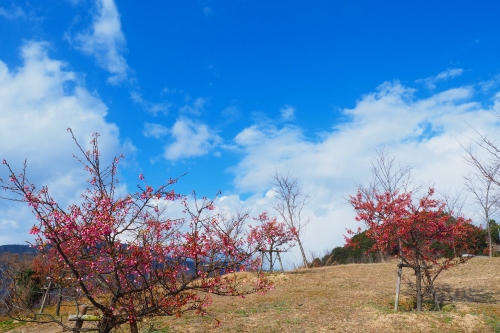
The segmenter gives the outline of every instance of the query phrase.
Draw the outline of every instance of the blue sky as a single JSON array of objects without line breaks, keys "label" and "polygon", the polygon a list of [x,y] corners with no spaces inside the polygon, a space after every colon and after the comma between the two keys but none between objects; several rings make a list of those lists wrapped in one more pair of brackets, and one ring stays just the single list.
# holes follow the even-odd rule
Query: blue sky
[{"label": "blue sky", "polygon": [[[0,156],[19,169],[22,159],[28,158],[29,174],[37,184],[48,184],[63,201],[76,200],[86,178],[70,155],[76,150],[65,128],[71,127],[80,141],[87,144],[92,132],[99,131],[104,157],[123,154],[127,157],[119,172],[124,191],[134,191],[138,173],[144,173],[150,183],[157,185],[187,172],[176,188],[183,194],[195,190],[201,195],[213,196],[219,188],[224,193],[219,204],[229,210],[244,206],[258,212],[269,208],[270,174],[275,170],[297,173],[312,199],[308,209],[312,220],[305,233],[305,247],[316,252],[342,244],[346,228],[356,227],[351,208],[344,203],[347,195],[355,193],[357,183],[366,183],[370,177],[370,160],[382,146],[402,163],[412,165],[417,179],[434,184],[441,191],[459,192],[463,187],[463,176],[472,170],[463,162],[461,144],[467,145],[476,134],[471,128],[495,137],[498,120],[489,112],[497,107],[500,78],[499,4],[492,1],[421,1],[417,2],[329,1],[314,4],[304,1],[161,1],[146,5],[141,2],[113,0],[46,0],[20,1],[0,0]],[[5,201],[0,203],[0,244],[23,243],[33,222],[28,209]],[[469,206],[471,217],[476,208]]]}]

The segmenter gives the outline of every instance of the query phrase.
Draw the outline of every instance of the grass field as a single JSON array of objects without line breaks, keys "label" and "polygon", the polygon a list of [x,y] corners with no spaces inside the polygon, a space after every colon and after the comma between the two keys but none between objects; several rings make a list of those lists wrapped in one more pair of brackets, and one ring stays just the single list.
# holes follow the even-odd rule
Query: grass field
[{"label": "grass field", "polygon": [[[145,332],[149,329],[158,332],[170,333],[207,332],[291,332],[434,332],[438,333],[473,332],[500,332],[500,258],[474,258],[464,265],[452,269],[442,274],[438,279],[436,285],[439,296],[443,303],[443,311],[426,311],[419,313],[412,311],[413,297],[408,292],[404,292],[401,302],[401,310],[397,312],[393,311],[396,276],[396,262],[377,264],[345,265],[294,271],[270,276],[277,288],[263,295],[255,294],[244,298],[214,297],[213,304],[209,309],[209,315],[203,317],[193,314],[186,315],[180,318],[159,318],[143,322],[140,329]],[[0,331],[36,333],[62,332],[58,326],[25,325],[11,323],[4,325],[0,323]],[[217,327],[215,318],[221,321],[221,326]],[[408,269],[404,274],[411,278],[411,274]]]}]

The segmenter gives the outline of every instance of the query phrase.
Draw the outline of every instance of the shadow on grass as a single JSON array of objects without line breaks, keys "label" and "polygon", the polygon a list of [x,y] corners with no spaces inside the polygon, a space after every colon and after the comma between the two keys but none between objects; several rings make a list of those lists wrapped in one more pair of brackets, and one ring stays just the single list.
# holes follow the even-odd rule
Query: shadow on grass
[{"label": "shadow on grass", "polygon": [[449,302],[472,302],[477,303],[494,304],[499,302],[498,297],[492,292],[477,288],[466,287],[462,288],[456,288],[451,286],[447,284],[436,286],[436,290],[440,301]]}]

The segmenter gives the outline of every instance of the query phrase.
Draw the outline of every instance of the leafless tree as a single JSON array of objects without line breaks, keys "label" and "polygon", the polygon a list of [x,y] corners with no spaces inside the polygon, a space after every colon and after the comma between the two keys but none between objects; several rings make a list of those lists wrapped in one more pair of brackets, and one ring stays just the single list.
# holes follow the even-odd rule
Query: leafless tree
[{"label": "leafless tree", "polygon": [[301,239],[303,233],[306,226],[310,221],[309,217],[303,216],[303,210],[310,200],[310,196],[304,193],[298,177],[291,175],[288,171],[287,174],[276,171],[272,176],[272,185],[277,194],[272,201],[272,205],[274,209],[289,228],[295,230],[298,244],[300,249],[304,266],[309,268],[305,251]]},{"label": "leafless tree", "polygon": [[[498,190],[500,187],[500,149],[497,140],[491,138],[474,130],[478,136],[478,139],[472,139],[471,143],[468,147],[462,146],[466,152],[464,160],[476,169],[476,173],[471,176],[466,177],[466,185],[469,191],[474,195],[476,203],[480,205],[483,211],[488,233],[489,249],[490,257],[492,254],[491,227],[490,222],[490,217],[500,209],[500,200]],[[500,119],[500,113],[494,110],[492,112],[496,117]],[[473,148],[474,143],[482,154],[478,154]]]},{"label": "leafless tree", "polygon": [[[491,229],[490,220],[493,215],[500,209],[499,202],[500,204],[500,197],[497,186],[492,180],[492,178],[486,177],[482,174],[474,173],[465,177],[465,185],[467,189],[474,197],[476,203],[481,207],[488,234],[489,257],[491,257],[493,252],[492,247]],[[500,168],[500,164],[488,166],[482,167],[488,169],[488,174],[496,176]]]},{"label": "leafless tree", "polygon": [[[480,149],[486,155],[478,155],[473,149],[471,144],[469,147],[462,146],[466,152],[466,156],[464,158],[469,164],[475,167],[479,174],[488,179],[496,186],[500,186],[499,170],[498,169],[500,165],[500,149],[495,140],[491,139],[487,136],[483,135],[476,131],[479,137],[477,140],[472,140]],[[495,112],[494,113],[500,120],[500,114]]]}]

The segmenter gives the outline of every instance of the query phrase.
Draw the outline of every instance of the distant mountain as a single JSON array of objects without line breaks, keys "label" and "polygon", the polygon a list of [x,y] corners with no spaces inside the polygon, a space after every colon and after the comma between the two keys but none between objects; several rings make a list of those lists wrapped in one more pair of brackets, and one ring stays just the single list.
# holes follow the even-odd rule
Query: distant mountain
[{"label": "distant mountain", "polygon": [[36,254],[37,250],[33,248],[28,245],[19,245],[15,244],[17,245],[0,245],[0,254],[6,253],[21,254]]}]

